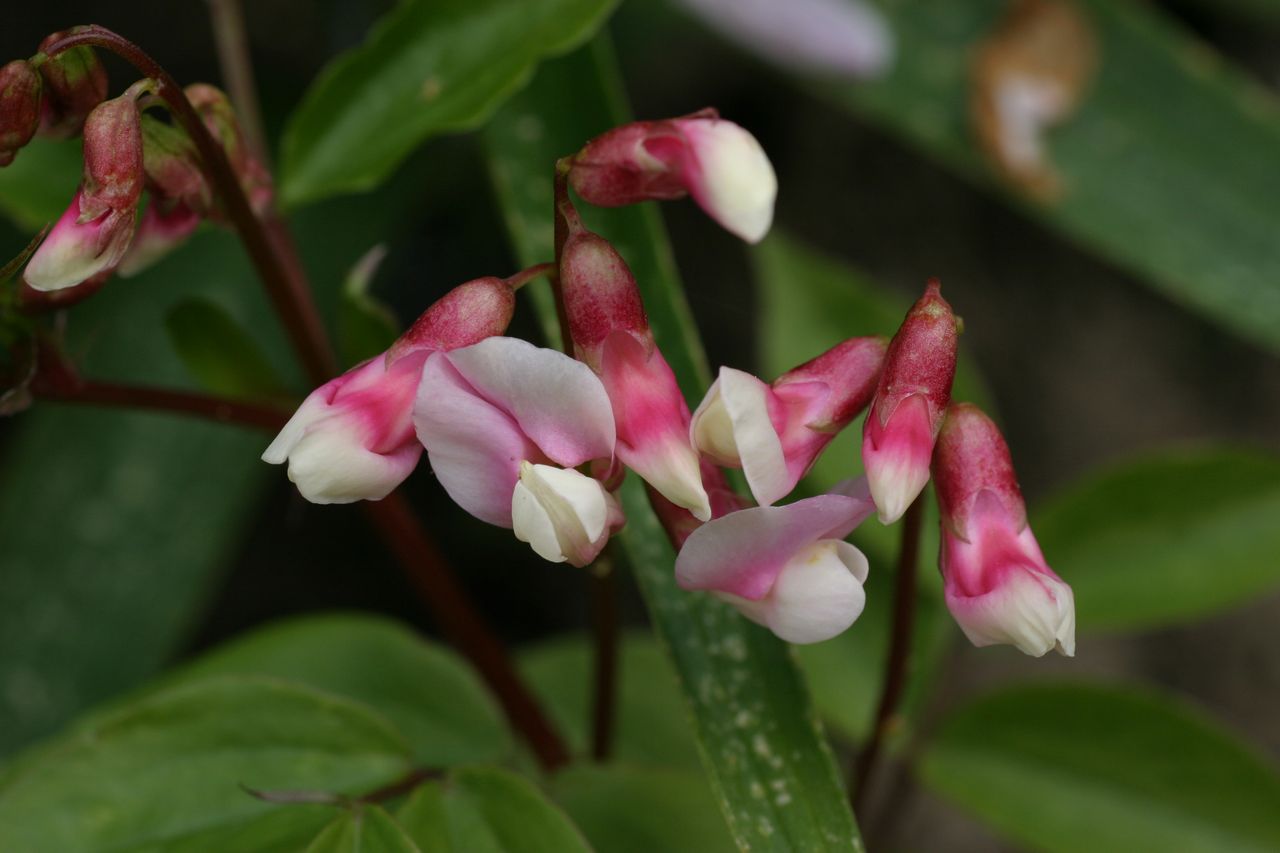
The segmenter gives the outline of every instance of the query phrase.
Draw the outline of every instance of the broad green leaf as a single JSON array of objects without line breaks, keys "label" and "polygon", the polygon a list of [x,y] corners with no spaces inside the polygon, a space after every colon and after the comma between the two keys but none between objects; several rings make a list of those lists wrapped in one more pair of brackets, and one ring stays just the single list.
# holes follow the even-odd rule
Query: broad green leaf
[{"label": "broad green leaf", "polygon": [[472,669],[451,650],[423,639],[404,626],[379,617],[352,614],[303,617],[264,628],[210,652],[161,682],[163,687],[229,674],[273,676],[367,704],[392,723],[411,745],[414,761],[421,766],[436,767],[466,762],[500,760],[511,755],[512,741],[500,712]]},{"label": "broad green leaf", "polygon": [[587,853],[590,849],[574,825],[528,781],[507,771],[494,768],[473,767],[455,770],[442,782],[428,782],[418,788],[397,814],[398,821],[424,853]]},{"label": "broad green leaf", "polygon": [[45,225],[56,221],[70,203],[82,174],[81,144],[79,140],[55,141],[36,139],[20,151],[12,163],[0,169],[0,211],[22,230],[33,233]]},{"label": "broad green leaf", "polygon": [[390,815],[377,805],[363,805],[345,813],[334,820],[312,842],[307,848],[307,853],[419,853],[419,849]]},{"label": "broad green leaf", "polygon": [[[662,649],[650,635],[631,634],[623,637],[618,665],[619,682],[612,759],[636,765],[697,766],[697,752],[674,672]],[[575,635],[542,643],[521,653],[520,668],[577,754],[586,755],[590,748],[593,652],[587,636]]]},{"label": "broad green leaf", "polygon": [[979,816],[1011,838],[1036,850],[1128,853],[1135,850],[1220,851],[1259,851],[1280,849],[1280,778],[1275,767],[1200,713],[1177,701],[1157,695],[1103,687],[1040,686],[1006,689],[965,706],[945,720],[924,754],[919,768],[927,785]]},{"label": "broad green leaf", "polygon": [[371,282],[387,253],[386,244],[379,244],[365,253],[349,272],[342,288],[337,319],[337,331],[340,350],[346,363],[355,364],[385,352],[399,335],[399,324],[389,308],[369,293]]},{"label": "broad green leaf", "polygon": [[242,324],[217,302],[204,297],[190,297],[174,305],[167,314],[165,322],[174,351],[194,380],[202,387],[216,394],[232,397],[274,398],[286,395],[284,385],[261,348]]},{"label": "broad green leaf", "polygon": [[726,829],[706,780],[699,772],[680,769],[611,765],[577,765],[560,772],[551,781],[552,794],[579,827],[595,849],[604,853],[729,853],[738,849]]},{"label": "broad green leaf", "polygon": [[1280,460],[1271,454],[1222,447],[1160,452],[1088,477],[1033,515],[1032,524],[1049,562],[1074,589],[1079,630],[1140,629],[1189,622],[1252,599],[1280,584]]},{"label": "broad green leaf", "polygon": [[1280,217],[1280,175],[1273,158],[1280,141],[1280,112],[1272,95],[1206,51],[1204,44],[1149,5],[1091,0],[1080,2],[1098,36],[1100,66],[1078,112],[1048,135],[1048,150],[1066,189],[1058,200],[1044,203],[1028,200],[996,179],[979,154],[967,116],[970,59],[975,42],[993,29],[1008,5],[1000,0],[926,4],[889,0],[882,4],[897,41],[894,64],[884,77],[863,84],[821,87],[831,98],[882,125],[965,176],[1007,193],[1017,206],[1082,246],[1121,266],[1177,302],[1272,350],[1280,350],[1280,246],[1273,236]]},{"label": "broad green leaf", "polygon": [[435,135],[478,127],[527,80],[540,59],[563,53],[590,37],[608,15],[617,0],[404,0],[378,23],[362,45],[340,56],[321,73],[288,124],[283,141],[282,198],[291,205],[337,193],[370,189],[386,177],[418,144]]},{"label": "broad green leaf", "polygon": [[[740,848],[842,850],[861,847],[831,753],[787,646],[712,597],[680,591],[673,577],[674,554],[648,505],[640,480],[629,476],[620,493],[629,524],[619,540],[645,598],[654,625],[675,666],[717,801]],[[527,265],[551,256],[550,195],[551,166],[558,157],[576,150],[589,138],[625,120],[609,43],[598,38],[590,48],[542,68],[531,87],[508,103],[486,130],[498,191],[520,260]],[[637,276],[657,341],[688,397],[701,397],[709,374],[673,268],[663,228],[651,207],[590,212],[589,225],[614,242]],[[545,325],[551,325],[549,303],[539,303]]]},{"label": "broad green leaf", "polygon": [[388,722],[360,704],[301,687],[264,678],[214,678],[153,695],[77,731],[35,754],[0,785],[0,849],[37,853],[51,851],[140,849],[174,851],[298,848],[332,816],[327,808],[266,803],[243,790],[275,791],[300,789],[358,795],[400,778],[410,767],[408,746]]}]

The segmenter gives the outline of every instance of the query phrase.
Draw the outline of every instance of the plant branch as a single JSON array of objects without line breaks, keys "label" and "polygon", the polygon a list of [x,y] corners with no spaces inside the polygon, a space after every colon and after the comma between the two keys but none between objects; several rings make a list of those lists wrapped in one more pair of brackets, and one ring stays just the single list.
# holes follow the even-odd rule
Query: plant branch
[{"label": "plant branch", "polygon": [[42,399],[60,402],[118,408],[128,408],[184,414],[222,423],[239,425],[269,431],[278,431],[289,418],[288,413],[274,406],[187,391],[114,383],[81,380],[74,386],[60,387],[37,380],[32,385],[33,394]]},{"label": "plant branch", "polygon": [[869,782],[874,772],[886,738],[894,727],[897,710],[905,688],[916,606],[916,589],[918,558],[924,501],[918,497],[903,515],[902,534],[895,584],[894,612],[883,686],[870,738],[855,760],[851,799],[855,814],[859,814],[867,801]]},{"label": "plant branch", "polygon": [[210,17],[221,74],[251,150],[265,166],[270,167],[270,156],[262,123],[248,39],[240,0],[209,0]]},{"label": "plant branch", "polygon": [[95,25],[76,29],[49,46],[45,52],[52,56],[75,46],[88,45],[109,50],[133,65],[141,73],[157,82],[156,94],[166,102],[175,121],[184,129],[195,145],[209,179],[237,232],[310,378],[318,384],[336,373],[336,366],[318,310],[298,269],[286,262],[277,248],[279,243],[254,212],[222,147],[213,137],[175,79],[161,66],[138,46],[110,30]]}]

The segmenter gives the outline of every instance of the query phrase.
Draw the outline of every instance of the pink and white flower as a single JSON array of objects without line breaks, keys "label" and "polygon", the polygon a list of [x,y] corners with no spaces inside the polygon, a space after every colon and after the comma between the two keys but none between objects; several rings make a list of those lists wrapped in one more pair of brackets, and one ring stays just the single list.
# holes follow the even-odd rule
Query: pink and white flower
[{"label": "pink and white flower", "polygon": [[833,492],[782,506],[741,509],[708,522],[689,534],[676,560],[677,581],[683,589],[707,590],[730,603],[751,620],[769,628],[782,639],[794,643],[813,643],[832,638],[847,629],[860,615],[865,605],[864,583],[869,570],[865,555],[843,539],[875,510],[864,480],[849,481]]},{"label": "pink and white flower", "polygon": [[56,223],[29,262],[24,273],[24,281],[36,291],[54,291],[76,286],[102,273],[109,273],[123,258],[134,236],[134,209],[120,211],[110,210],[86,221],[81,214],[82,190],[77,192],[71,204]]},{"label": "pink and white flower", "polygon": [[756,502],[769,506],[789,494],[837,434],[864,410],[875,390],[884,357],[886,342],[879,337],[849,339],[768,384],[745,372],[724,366],[693,416],[690,431],[691,440],[702,454],[720,466],[742,468]]},{"label": "pink and white flower", "polygon": [[945,416],[955,370],[959,325],[949,305],[941,296],[938,280],[929,281],[923,296],[912,307],[889,346],[876,395],[864,425],[863,462],[881,521],[889,525],[901,516],[927,485],[933,446]]},{"label": "pink and white flower", "polygon": [[574,354],[599,376],[610,400],[617,429],[617,458],[676,505],[688,509],[701,521],[710,518],[710,503],[701,479],[699,458],[689,439],[690,412],[674,375],[655,342],[646,317],[635,280],[622,258],[606,240],[582,228],[575,214],[570,214],[570,234],[561,253],[560,280]]},{"label": "pink and white flower", "polygon": [[1026,654],[1039,657],[1054,649],[1066,656],[1074,655],[1075,612],[1072,590],[1047,564],[1026,519],[1025,506],[1017,483],[1008,448],[996,425],[972,404],[951,405],[933,459],[942,523],[940,561],[947,605],[965,634],[977,646],[1011,643]]},{"label": "pink and white flower", "polygon": [[413,413],[425,362],[437,351],[470,345],[505,331],[514,310],[513,288],[504,280],[488,277],[461,284],[432,305],[384,355],[372,358],[312,392],[261,457],[270,464],[288,463],[288,475],[305,499],[322,504],[382,499],[407,478],[416,466],[423,449],[414,432]]},{"label": "pink and white flower", "polygon": [[513,338],[492,337],[470,346],[427,356],[413,411],[413,421],[436,477],[452,499],[470,514],[488,523],[511,529],[545,558],[583,566],[592,561],[623,520],[618,504],[599,482],[572,469],[595,460],[612,460],[615,444],[615,426],[612,408],[603,385],[589,367],[563,354]]},{"label": "pink and white flower", "polygon": [[569,178],[576,192],[589,203],[610,208],[642,201],[676,199],[688,194],[722,227],[752,244],[761,240],[770,228],[777,188],[774,169],[755,137],[735,123],[720,119],[716,111],[708,109],[681,118],[626,124],[591,140],[572,160]]}]

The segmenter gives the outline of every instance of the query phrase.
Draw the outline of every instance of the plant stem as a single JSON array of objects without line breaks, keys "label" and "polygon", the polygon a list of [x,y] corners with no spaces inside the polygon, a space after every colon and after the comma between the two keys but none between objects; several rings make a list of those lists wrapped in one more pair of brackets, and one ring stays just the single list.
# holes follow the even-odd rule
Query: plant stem
[{"label": "plant stem", "polygon": [[[215,141],[173,77],[135,44],[104,27],[81,27],[48,47],[49,56],[78,45],[90,45],[113,51],[158,84],[157,93],[169,106],[173,116],[195,143],[210,180],[266,288],[274,308],[310,378],[319,385],[337,372],[332,350],[287,228],[277,217],[265,223],[254,212],[220,144]],[[364,503],[367,513],[447,637],[473,662],[504,708],[513,727],[525,737],[544,769],[556,769],[568,761],[568,751],[534,696],[521,679],[503,645],[474,608],[403,499],[394,494],[379,502]]]},{"label": "plant stem", "polygon": [[466,655],[492,688],[512,724],[523,736],[535,753],[544,769],[552,770],[566,764],[569,758],[567,748],[544,714],[536,699],[516,672],[504,647],[475,610],[412,513],[406,501],[396,492],[381,501],[363,504],[372,522],[382,533],[385,542],[406,570],[410,580],[427,603],[446,637]]},{"label": "plant stem", "polygon": [[110,50],[133,65],[141,73],[157,82],[156,94],[166,102],[175,121],[182,126],[196,147],[210,182],[222,203],[267,291],[272,302],[309,377],[318,384],[336,373],[336,364],[319,314],[302,277],[286,263],[269,233],[253,210],[221,145],[214,139],[174,78],[138,46],[112,31],[95,25],[77,29],[49,46],[46,53],[53,56],[74,46],[89,45]]},{"label": "plant stem", "polygon": [[230,424],[235,424],[270,431],[280,430],[289,417],[287,412],[272,406],[192,392],[104,382],[82,381],[72,388],[58,388],[38,383],[33,386],[33,393],[40,398],[58,402],[178,413]]},{"label": "plant stem", "polygon": [[262,124],[253,69],[241,3],[237,0],[209,0],[210,17],[221,73],[232,103],[236,111],[247,142],[255,155],[265,166],[270,167],[270,157]]},{"label": "plant stem", "polygon": [[591,755],[596,762],[604,762],[611,754],[616,724],[616,699],[618,675],[619,639],[616,569],[607,551],[591,568],[589,588],[593,643],[593,691]]},{"label": "plant stem", "polygon": [[903,517],[901,540],[895,585],[894,612],[883,686],[870,738],[855,760],[851,799],[854,814],[860,814],[868,795],[869,783],[881,753],[884,741],[896,722],[896,714],[906,683],[907,666],[909,661],[916,605],[916,588],[918,557],[923,511],[923,499],[917,498],[909,507]]}]

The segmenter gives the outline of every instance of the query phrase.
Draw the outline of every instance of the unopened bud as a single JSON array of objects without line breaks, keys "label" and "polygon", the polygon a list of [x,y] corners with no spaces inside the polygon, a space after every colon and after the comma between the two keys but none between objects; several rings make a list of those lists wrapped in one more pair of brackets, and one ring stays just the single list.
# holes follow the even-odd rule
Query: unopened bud
[{"label": "unopened bud", "polygon": [[705,212],[730,232],[753,244],[763,238],[771,225],[777,185],[774,169],[755,137],[738,125],[721,119],[714,110],[705,110],[682,118],[627,124],[595,138],[573,157],[569,177],[575,191],[589,203],[610,208],[650,200],[668,200],[690,194]]},{"label": "unopened bud", "polygon": [[40,124],[42,83],[38,72],[26,61],[16,60],[0,68],[0,166],[8,165],[13,159],[17,151],[30,141]]},{"label": "unopened bud", "polygon": [[96,219],[108,211],[132,211],[140,199],[145,180],[141,118],[136,99],[136,90],[132,88],[122,96],[102,103],[93,109],[84,123],[84,178],[81,205],[81,223]]},{"label": "unopened bud", "polygon": [[864,426],[863,461],[881,521],[887,524],[897,521],[928,483],[930,457],[949,402],[957,355],[958,323],[948,303],[941,297],[939,282],[931,279],[923,296],[911,309],[890,344],[876,394]]},{"label": "unopened bud", "polygon": [[[79,133],[89,113],[107,97],[108,81],[106,71],[94,50],[89,46],[81,45],[47,58],[40,67],[45,93],[43,118],[40,130],[41,134],[53,138],[67,138]],[[72,32],[55,32],[41,41],[40,50],[42,54],[50,46]]]},{"label": "unopened bud", "polygon": [[274,196],[273,188],[270,175],[248,146],[230,101],[222,91],[208,84],[199,83],[186,86],[184,93],[204,122],[208,130],[222,146],[235,173],[254,211],[261,215],[269,209]]},{"label": "unopened bud", "polygon": [[599,372],[604,343],[611,333],[619,330],[632,334],[650,350],[653,346],[653,340],[637,284],[626,262],[606,239],[585,229],[577,229],[567,238],[561,257],[560,280],[568,323],[568,331],[576,357]]},{"label": "unopened bud", "polygon": [[491,276],[472,280],[454,288],[430,306],[391,347],[385,356],[389,365],[415,352],[440,350],[447,351],[471,345],[490,337],[502,335],[510,323],[514,312],[515,298],[513,288],[504,280]]},{"label": "unopened bud", "polygon": [[167,200],[179,203],[197,214],[208,215],[212,206],[212,194],[205,178],[193,143],[183,130],[144,113],[141,120],[143,147],[143,163],[147,178],[153,191]]}]

